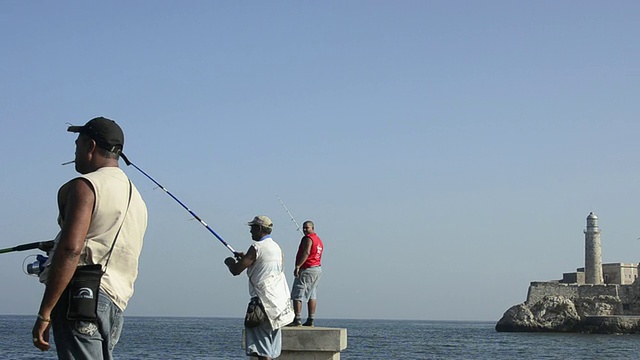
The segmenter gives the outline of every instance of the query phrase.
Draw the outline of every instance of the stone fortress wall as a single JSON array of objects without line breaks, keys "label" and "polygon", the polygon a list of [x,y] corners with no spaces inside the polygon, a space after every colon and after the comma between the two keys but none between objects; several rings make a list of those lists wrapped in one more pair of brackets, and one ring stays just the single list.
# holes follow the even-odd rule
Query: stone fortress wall
[{"label": "stone fortress wall", "polygon": [[545,296],[562,296],[574,301],[581,298],[592,298],[602,296],[610,296],[619,299],[621,306],[617,313],[611,315],[640,315],[640,281],[629,285],[609,284],[566,284],[558,282],[532,282],[529,287],[526,304],[534,304],[542,301]]}]

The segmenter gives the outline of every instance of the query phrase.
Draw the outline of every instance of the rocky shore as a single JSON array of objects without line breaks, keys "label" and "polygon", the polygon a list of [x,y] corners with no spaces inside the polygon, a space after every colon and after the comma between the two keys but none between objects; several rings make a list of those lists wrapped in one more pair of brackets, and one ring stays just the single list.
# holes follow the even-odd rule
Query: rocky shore
[{"label": "rocky shore", "polygon": [[624,315],[623,303],[619,297],[606,295],[601,295],[592,297],[570,298],[563,296],[550,296],[543,296],[543,298],[533,303],[526,302],[509,308],[495,326],[496,331],[501,332],[560,332],[583,333],[616,334],[633,334],[640,333],[640,316],[634,315]]}]

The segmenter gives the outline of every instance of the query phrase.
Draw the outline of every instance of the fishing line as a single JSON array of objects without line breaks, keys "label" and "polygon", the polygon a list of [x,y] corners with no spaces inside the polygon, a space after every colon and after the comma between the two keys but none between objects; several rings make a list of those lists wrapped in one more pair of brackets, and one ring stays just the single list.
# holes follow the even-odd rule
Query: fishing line
[{"label": "fishing line", "polygon": [[299,225],[284,203],[281,198],[277,195],[276,195],[279,200],[287,213],[296,226],[297,229],[295,229],[303,234],[304,234]]},{"label": "fishing line", "polygon": [[168,195],[177,202],[188,212],[196,219],[224,245],[237,257],[237,252],[225,241],[205,222],[182,202],[170,192],[163,186],[154,179],[140,168],[128,160],[124,153],[120,152],[120,155],[128,166],[130,165],[134,167],[164,191]]}]

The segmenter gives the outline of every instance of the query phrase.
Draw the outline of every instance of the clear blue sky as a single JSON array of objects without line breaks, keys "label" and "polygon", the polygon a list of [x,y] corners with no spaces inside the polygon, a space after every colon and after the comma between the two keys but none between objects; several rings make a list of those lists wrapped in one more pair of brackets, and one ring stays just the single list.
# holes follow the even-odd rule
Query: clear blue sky
[{"label": "clear blue sky", "polygon": [[[585,217],[593,210],[601,218],[603,263],[640,261],[640,205],[638,157],[640,125],[640,4],[636,1],[314,1],[137,1],[93,2],[1,1],[0,6],[0,113],[3,162],[0,248],[51,238],[57,233],[55,195],[59,186],[75,175],[73,167],[59,165],[73,158],[75,135],[66,132],[67,123],[81,124],[98,115],[113,118],[126,130],[126,155],[195,211],[233,247],[245,251],[251,242],[246,222],[258,214],[267,214],[275,223],[274,236],[287,255],[289,281],[300,235],[276,197],[280,195],[298,222],[313,219],[326,247],[317,317],[452,320],[498,320],[509,307],[525,300],[529,281],[557,279],[583,265]],[[242,316],[248,299],[246,275],[231,277],[222,261],[231,253],[183,209],[137,170],[120,162],[146,199],[150,215],[135,293],[126,314],[157,316]],[[0,254],[0,314],[36,314],[43,287],[20,270],[25,257],[36,252]]]}]

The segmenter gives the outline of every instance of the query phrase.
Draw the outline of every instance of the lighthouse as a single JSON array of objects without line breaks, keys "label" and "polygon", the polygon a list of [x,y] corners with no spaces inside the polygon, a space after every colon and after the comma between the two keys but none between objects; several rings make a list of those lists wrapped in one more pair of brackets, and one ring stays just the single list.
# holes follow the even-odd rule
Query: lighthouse
[{"label": "lighthouse", "polygon": [[598,217],[591,211],[587,218],[587,226],[584,232],[585,236],[585,284],[603,284],[603,275],[601,253],[601,243],[600,230],[598,226]]}]

